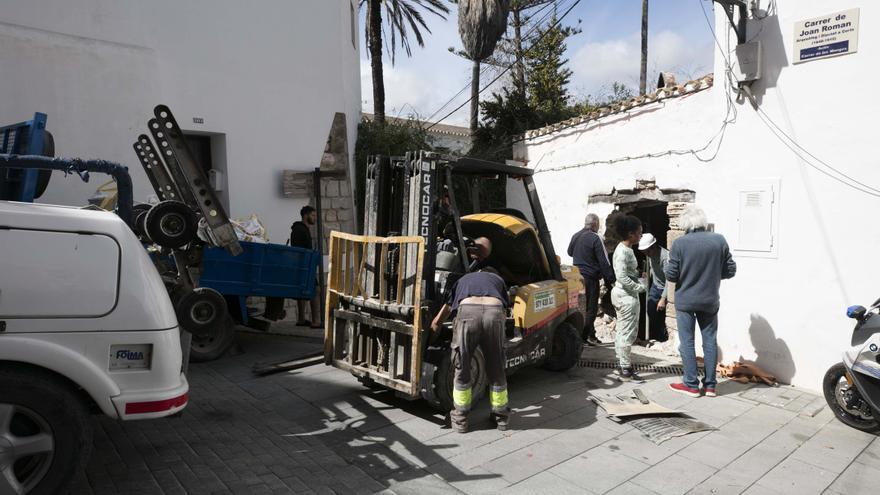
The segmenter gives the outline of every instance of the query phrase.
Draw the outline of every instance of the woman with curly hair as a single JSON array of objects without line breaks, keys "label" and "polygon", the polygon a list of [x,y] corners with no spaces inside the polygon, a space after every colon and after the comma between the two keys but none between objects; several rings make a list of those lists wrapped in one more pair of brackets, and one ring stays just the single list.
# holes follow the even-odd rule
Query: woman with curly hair
[{"label": "woman with curly hair", "polygon": [[615,348],[619,365],[618,375],[622,381],[641,380],[633,369],[630,358],[632,345],[636,338],[638,330],[640,309],[639,294],[646,291],[646,286],[639,279],[638,264],[632,246],[637,245],[642,235],[642,223],[636,216],[627,215],[618,218],[615,223],[615,229],[621,241],[613,252],[613,268],[615,273],[616,281],[611,292],[611,299],[617,314]]}]

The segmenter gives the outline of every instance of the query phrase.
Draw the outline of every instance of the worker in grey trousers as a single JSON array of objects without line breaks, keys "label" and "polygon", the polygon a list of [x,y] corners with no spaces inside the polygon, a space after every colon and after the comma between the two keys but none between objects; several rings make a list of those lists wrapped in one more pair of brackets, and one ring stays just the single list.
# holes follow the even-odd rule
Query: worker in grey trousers
[{"label": "worker in grey trousers", "polygon": [[[452,349],[452,360],[454,367],[454,387],[452,392],[454,408],[450,415],[451,425],[456,432],[466,433],[468,429],[468,415],[473,402],[472,356],[478,345],[482,350],[486,363],[486,372],[490,387],[489,396],[492,409],[491,418],[502,432],[508,428],[509,413],[504,350],[506,311],[510,304],[507,289],[504,281],[495,269],[489,266],[485,266],[478,271],[466,274],[457,280],[447,295],[447,300],[432,322],[432,331],[437,332],[450,314],[454,314]],[[490,250],[488,240],[477,239],[480,248],[475,261],[484,261]]]}]

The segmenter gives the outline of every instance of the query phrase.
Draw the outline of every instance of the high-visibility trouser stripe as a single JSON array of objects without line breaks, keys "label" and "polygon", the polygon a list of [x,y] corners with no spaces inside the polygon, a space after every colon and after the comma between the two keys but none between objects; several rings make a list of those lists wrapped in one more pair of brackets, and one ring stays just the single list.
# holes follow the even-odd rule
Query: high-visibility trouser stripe
[{"label": "high-visibility trouser stripe", "polygon": [[456,385],[453,390],[453,401],[456,408],[469,408],[471,404],[472,400],[472,390],[469,386],[465,388],[459,389],[458,385]]},{"label": "high-visibility trouser stripe", "polygon": [[508,403],[508,393],[507,388],[498,388],[498,390],[494,386],[490,392],[490,402],[493,409],[498,409],[506,407]]}]

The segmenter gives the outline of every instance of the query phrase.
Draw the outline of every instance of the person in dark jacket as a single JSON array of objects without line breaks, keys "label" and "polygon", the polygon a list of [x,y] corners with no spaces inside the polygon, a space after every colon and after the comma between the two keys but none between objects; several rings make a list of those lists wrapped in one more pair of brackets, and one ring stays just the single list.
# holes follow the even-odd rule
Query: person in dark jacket
[{"label": "person in dark jacket", "polygon": [[695,351],[695,329],[698,322],[702,336],[705,370],[702,392],[708,397],[716,397],[716,383],[717,347],[716,341],[720,303],[719,291],[721,280],[735,277],[736,264],[731,255],[728,244],[722,235],[707,231],[708,222],[702,209],[692,205],[685,210],[678,222],[685,231],[685,235],[674,241],[670,251],[669,261],[665,271],[667,281],[675,283],[674,302],[680,345],[679,349],[685,372],[683,383],[670,383],[670,389],[692,397],[699,397],[701,393]]},{"label": "person in dark jacket", "polygon": [[587,302],[586,320],[583,338],[588,345],[595,345],[599,343],[595,335],[595,321],[598,312],[599,298],[599,280],[603,278],[608,291],[614,284],[616,279],[601,237],[597,234],[599,227],[599,219],[597,215],[590,213],[586,215],[584,228],[576,233],[571,240],[567,252],[573,259],[573,263],[579,270],[584,279]]},{"label": "person in dark jacket", "polygon": [[[317,220],[317,213],[314,207],[307,205],[300,209],[301,220],[294,222],[291,226],[291,233],[289,242],[291,246],[312,250],[314,249],[310,227],[315,225]],[[306,307],[307,300],[297,300],[297,326],[309,326],[312,328],[323,328],[322,319],[320,313],[320,294],[316,294],[309,303],[311,312],[311,321],[305,319]]]}]

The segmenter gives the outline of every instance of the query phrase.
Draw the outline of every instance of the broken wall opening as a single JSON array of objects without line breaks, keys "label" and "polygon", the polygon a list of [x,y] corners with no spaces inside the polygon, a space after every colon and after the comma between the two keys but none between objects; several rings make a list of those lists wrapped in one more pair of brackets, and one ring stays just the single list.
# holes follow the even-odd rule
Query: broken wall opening
[{"label": "broken wall opening", "polygon": [[[613,251],[620,241],[613,225],[614,219],[619,215],[631,214],[639,218],[643,224],[643,232],[653,234],[664,248],[669,249],[674,241],[685,233],[680,227],[678,221],[686,206],[694,202],[696,193],[688,189],[659,188],[654,179],[636,180],[635,188],[627,189],[615,189],[610,194],[590,195],[589,204],[601,203],[614,204],[614,211],[606,218],[605,243],[609,258],[613,257]],[[666,313],[666,329],[669,336],[667,341],[660,344],[659,348],[669,355],[678,355],[678,343],[674,304],[674,290],[670,289]],[[643,339],[647,336],[645,310],[646,296],[640,298],[642,306],[642,317],[639,324],[639,337]],[[610,291],[606,291],[600,305],[604,313],[614,315],[613,308],[610,301]],[[636,248],[636,254],[642,270],[646,269],[645,258]]]}]

